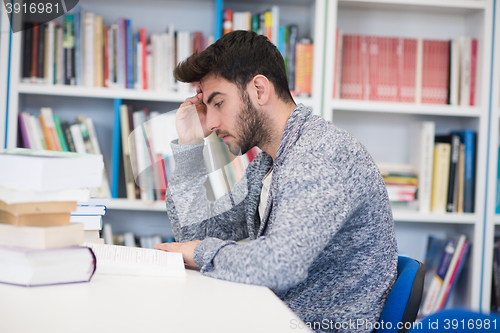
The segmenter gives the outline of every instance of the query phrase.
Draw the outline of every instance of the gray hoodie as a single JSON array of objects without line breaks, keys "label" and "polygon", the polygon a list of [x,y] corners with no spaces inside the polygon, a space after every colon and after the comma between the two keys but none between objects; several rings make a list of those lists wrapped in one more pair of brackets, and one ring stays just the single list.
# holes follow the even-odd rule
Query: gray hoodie
[{"label": "gray hoodie", "polygon": [[[237,282],[267,286],[295,312],[309,326],[317,331],[368,332],[379,318],[388,293],[396,278],[397,250],[392,212],[383,180],[377,167],[368,152],[356,138],[320,117],[312,115],[310,110],[299,104],[289,117],[283,133],[274,163],[269,154],[262,152],[248,166],[242,178],[230,192],[212,203],[208,201],[203,184],[207,177],[207,170],[203,162],[203,144],[192,146],[181,146],[173,142],[172,146],[176,166],[168,183],[167,209],[176,241],[180,242],[201,239],[194,252],[195,263],[206,276]],[[265,216],[259,219],[258,209],[263,177],[274,167]],[[248,237],[252,240],[242,244],[235,242]]]}]

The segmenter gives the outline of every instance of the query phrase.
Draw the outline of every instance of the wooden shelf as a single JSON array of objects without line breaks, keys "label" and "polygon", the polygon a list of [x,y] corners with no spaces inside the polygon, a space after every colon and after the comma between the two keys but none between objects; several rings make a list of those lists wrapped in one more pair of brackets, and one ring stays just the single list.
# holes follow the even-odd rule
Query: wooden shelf
[{"label": "wooden shelf", "polygon": [[480,117],[481,113],[484,108],[478,107],[466,107],[446,105],[420,104],[408,103],[386,102],[351,100],[347,100],[335,99],[337,100],[332,100],[330,106],[332,110],[345,111],[370,112],[385,113],[410,114],[436,115],[441,116],[464,117]]},{"label": "wooden shelf", "polygon": [[164,201],[145,202],[140,200],[116,199],[111,199],[106,205],[107,209],[112,210],[124,210],[147,211],[151,211],[166,212],[166,205]]},{"label": "wooden shelf", "polygon": [[453,213],[437,214],[433,213],[425,214],[420,213],[411,211],[397,210],[393,210],[393,217],[395,222],[411,222],[434,223],[457,224],[475,224],[478,218],[477,214],[469,213]]}]

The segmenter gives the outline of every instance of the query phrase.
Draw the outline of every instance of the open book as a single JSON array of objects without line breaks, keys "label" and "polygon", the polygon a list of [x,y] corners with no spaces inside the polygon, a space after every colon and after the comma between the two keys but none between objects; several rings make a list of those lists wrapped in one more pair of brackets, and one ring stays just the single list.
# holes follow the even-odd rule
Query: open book
[{"label": "open book", "polygon": [[165,277],[185,277],[186,275],[183,258],[181,253],[167,252],[159,250],[105,244],[89,243],[84,243],[83,245],[89,247],[94,251],[97,261],[97,266],[95,274],[118,275],[150,276]]}]

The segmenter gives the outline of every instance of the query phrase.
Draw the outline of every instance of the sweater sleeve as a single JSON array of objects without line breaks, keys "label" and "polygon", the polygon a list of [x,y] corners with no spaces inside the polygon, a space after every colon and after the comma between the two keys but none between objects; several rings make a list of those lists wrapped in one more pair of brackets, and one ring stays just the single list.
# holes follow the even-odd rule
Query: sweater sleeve
[{"label": "sweater sleeve", "polygon": [[284,291],[298,284],[307,278],[309,267],[324,249],[353,209],[342,181],[338,181],[338,174],[319,160],[299,162],[292,168],[288,168],[277,193],[270,193],[274,197],[280,197],[279,202],[273,202],[273,225],[264,235],[250,242],[243,244],[211,238],[205,239],[196,246],[194,254],[195,263],[204,275],[232,281],[266,286],[275,291]]},{"label": "sweater sleeve", "polygon": [[232,190],[214,202],[209,202],[203,185],[207,179],[208,173],[204,163],[203,154],[204,144],[189,146],[178,145],[176,139],[171,145],[174,154],[175,168],[168,183],[166,199],[167,212],[170,220],[175,239],[179,242],[215,237],[221,239],[239,240],[248,237],[248,230],[245,217],[244,201],[248,194],[246,172],[243,176],[241,181],[237,182]]}]

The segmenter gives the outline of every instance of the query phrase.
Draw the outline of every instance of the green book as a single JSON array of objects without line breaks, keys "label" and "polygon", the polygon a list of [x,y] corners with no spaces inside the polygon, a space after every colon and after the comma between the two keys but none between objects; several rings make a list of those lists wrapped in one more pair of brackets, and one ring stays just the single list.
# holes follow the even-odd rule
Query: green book
[{"label": "green book", "polygon": [[54,118],[55,128],[61,145],[62,151],[66,151],[64,152],[70,151],[63,131],[60,119],[58,115],[54,115],[53,118]]}]

